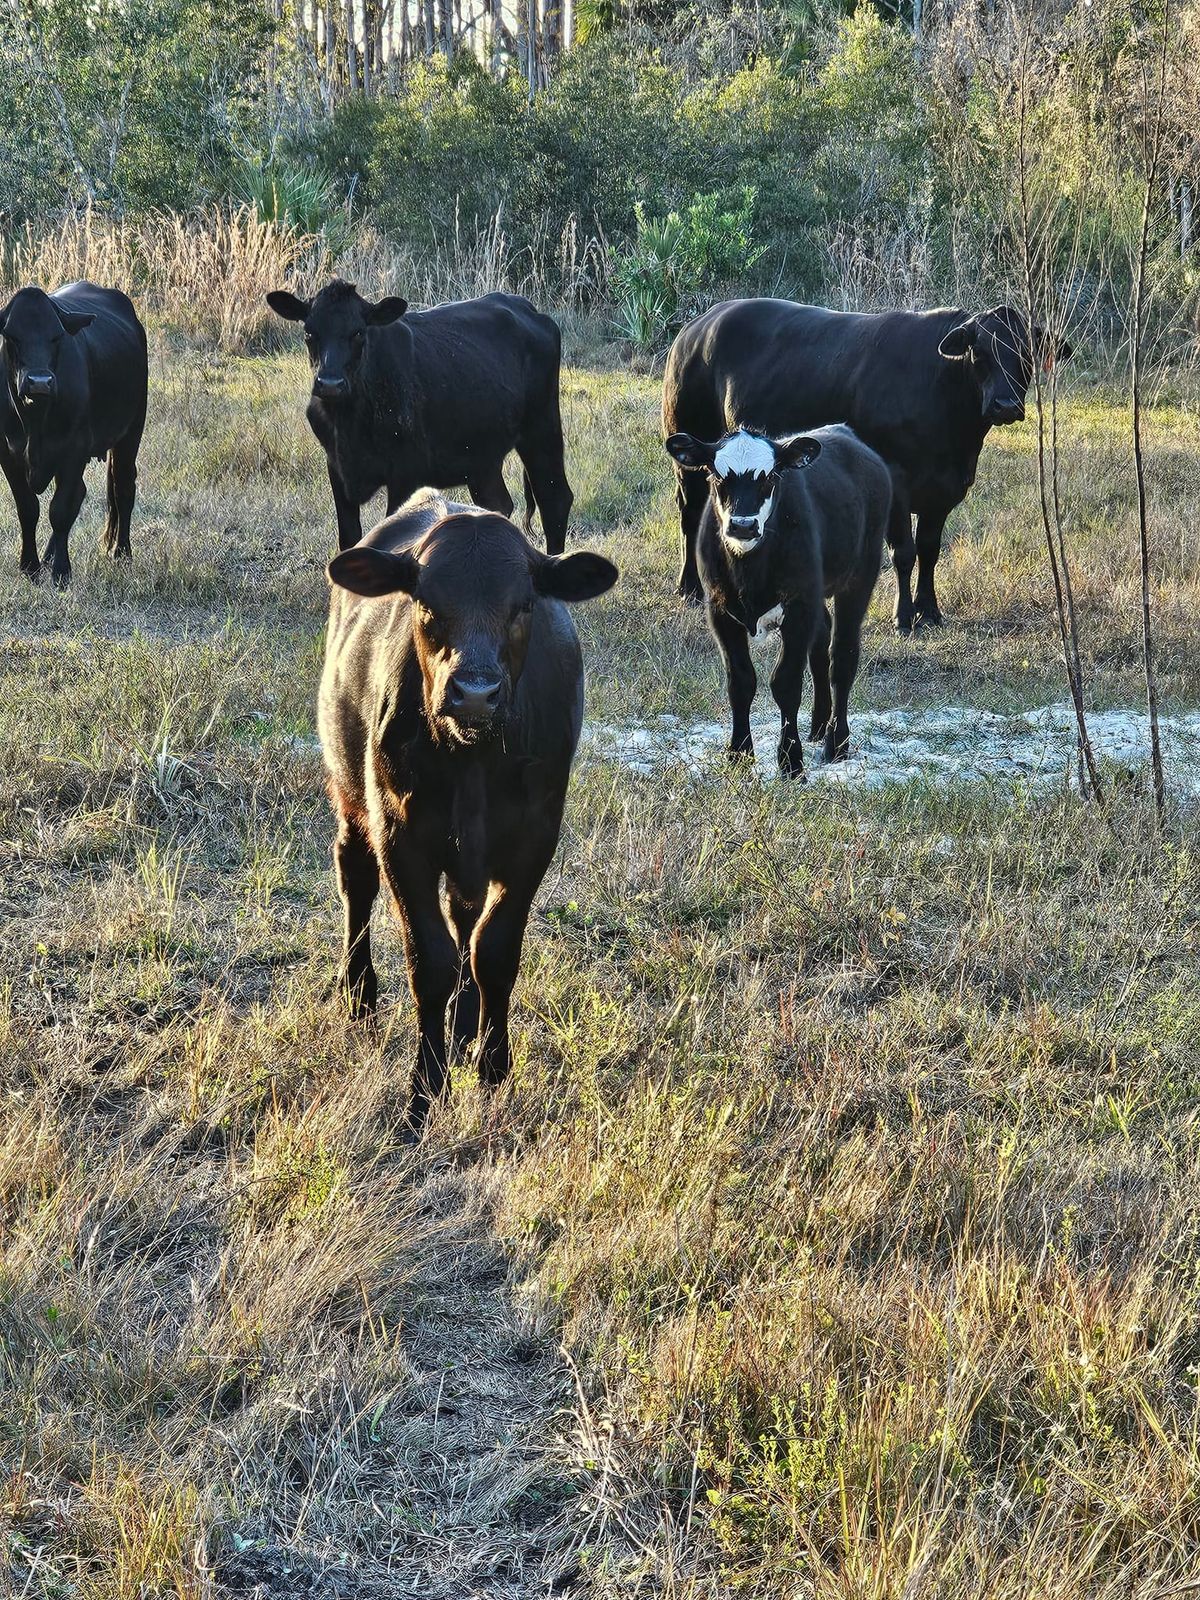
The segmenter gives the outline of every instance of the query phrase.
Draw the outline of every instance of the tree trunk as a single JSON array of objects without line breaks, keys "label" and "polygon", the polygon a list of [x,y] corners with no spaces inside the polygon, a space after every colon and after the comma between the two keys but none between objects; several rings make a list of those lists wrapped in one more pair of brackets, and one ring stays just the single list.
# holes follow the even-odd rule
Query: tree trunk
[{"label": "tree trunk", "polygon": [[503,36],[502,0],[490,0],[491,62],[493,76],[499,77],[502,62]]},{"label": "tree trunk", "polygon": [[358,81],[356,54],[354,4],[352,0],[345,0],[344,16],[345,20],[345,52],[347,87],[348,94],[352,95],[357,91]]}]

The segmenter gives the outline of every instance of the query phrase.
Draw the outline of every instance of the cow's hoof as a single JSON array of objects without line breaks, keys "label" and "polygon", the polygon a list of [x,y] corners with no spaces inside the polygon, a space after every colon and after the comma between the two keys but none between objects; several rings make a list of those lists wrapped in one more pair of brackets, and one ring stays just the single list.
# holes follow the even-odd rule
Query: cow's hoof
[{"label": "cow's hoof", "polygon": [[52,577],[54,587],[63,592],[71,587],[71,569],[64,570],[53,570]]},{"label": "cow's hoof", "polygon": [[801,746],[798,738],[781,741],[776,752],[779,771],[782,777],[788,780],[804,781],[804,772]]},{"label": "cow's hoof", "polygon": [[832,733],[826,733],[824,741],[824,760],[830,764],[846,760],[849,752],[849,741],[848,736],[839,742]]},{"label": "cow's hoof", "polygon": [[943,615],[936,606],[930,610],[918,610],[915,614],[913,622],[913,631],[926,627],[939,627],[943,625]]},{"label": "cow's hoof", "polygon": [[690,577],[682,577],[677,586],[677,592],[687,605],[694,607],[700,607],[704,602],[704,591],[698,580]]},{"label": "cow's hoof", "polygon": [[33,565],[22,565],[20,569],[23,576],[30,582],[34,584],[39,584],[41,577],[41,568],[40,563]]},{"label": "cow's hoof", "polygon": [[324,987],[321,997],[326,1004],[339,999],[346,1008],[350,1021],[357,1024],[369,1024],[375,1020],[377,1009],[377,981],[373,972],[353,983],[342,972]]}]

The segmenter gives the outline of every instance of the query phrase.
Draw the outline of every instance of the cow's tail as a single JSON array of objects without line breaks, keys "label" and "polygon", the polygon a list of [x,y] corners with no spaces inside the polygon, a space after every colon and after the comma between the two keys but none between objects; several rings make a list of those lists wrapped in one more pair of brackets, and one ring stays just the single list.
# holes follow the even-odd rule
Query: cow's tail
[{"label": "cow's tail", "polygon": [[532,540],[533,536],[533,519],[536,506],[532,483],[528,469],[523,466],[523,489],[525,501],[525,509],[522,527],[527,537]]}]

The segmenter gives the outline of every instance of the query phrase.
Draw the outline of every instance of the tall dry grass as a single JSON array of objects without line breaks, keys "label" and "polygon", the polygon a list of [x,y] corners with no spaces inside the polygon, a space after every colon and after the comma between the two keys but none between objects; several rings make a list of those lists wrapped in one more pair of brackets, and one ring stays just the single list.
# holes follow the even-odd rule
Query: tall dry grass
[{"label": "tall dry grass", "polygon": [[117,219],[92,210],[67,215],[48,228],[29,223],[8,241],[1,265],[7,288],[33,282],[49,290],[82,278],[122,288],[147,312],[189,335],[214,341],[223,351],[239,351],[260,337],[271,319],[263,298],[268,290],[286,281],[309,287],[329,272],[330,253],[322,236],[299,232],[286,224],[261,219],[249,205],[230,210],[218,205],[189,217],[160,212],[138,219]]},{"label": "tall dry grass", "polygon": [[361,228],[346,249],[335,252],[323,234],[300,231],[287,223],[262,219],[252,206],[216,206],[188,216],[161,212],[138,218],[114,218],[93,209],[66,215],[50,225],[28,224],[0,244],[0,287],[8,291],[32,282],[48,290],[83,278],[120,288],[133,297],[144,314],[185,335],[233,354],[254,347],[274,326],[264,298],[270,289],[284,285],[309,294],[336,272],[374,295],[400,291],[417,306],[504,290],[526,294],[540,304],[570,309],[586,305],[602,292],[608,270],[606,241],[583,232],[573,218],[558,238],[547,237],[522,250],[514,246],[500,211],[481,228],[456,226],[453,236],[426,256],[388,240],[368,226]]}]

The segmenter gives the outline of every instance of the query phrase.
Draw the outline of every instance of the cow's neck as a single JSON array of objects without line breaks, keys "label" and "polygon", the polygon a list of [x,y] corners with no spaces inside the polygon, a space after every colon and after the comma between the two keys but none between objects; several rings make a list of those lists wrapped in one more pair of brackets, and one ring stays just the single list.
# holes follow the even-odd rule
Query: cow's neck
[{"label": "cow's neck", "polygon": [[762,558],[769,556],[768,544],[774,525],[773,515],[768,521],[761,537],[749,550],[738,551],[721,535],[721,544],[730,578],[734,604],[738,620],[751,629],[760,615],[781,602],[784,597],[776,592],[776,585],[770,581],[770,563]]},{"label": "cow's neck", "polygon": [[487,887],[488,877],[486,852],[488,826],[487,747],[456,751],[451,812],[451,835],[457,860],[454,880],[460,895],[474,903],[481,901]]},{"label": "cow's neck", "polygon": [[987,435],[992,425],[983,419],[979,391],[974,381],[965,369],[965,363],[945,362],[944,382],[949,386],[952,402],[948,409],[955,437],[954,442],[958,449],[973,454],[973,465],[977,461]]},{"label": "cow's neck", "polygon": [[409,384],[397,381],[396,363],[387,359],[388,353],[383,342],[383,330],[375,330],[368,333],[361,371],[353,393],[356,423],[366,426],[370,434],[390,442],[399,434],[406,439],[411,436],[413,428],[412,398]]}]

